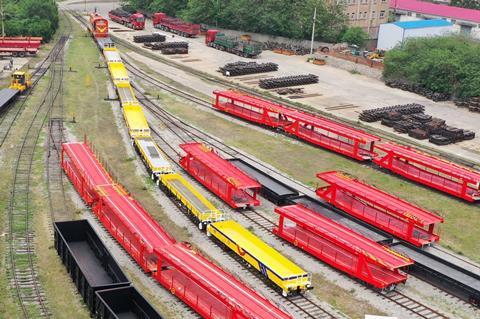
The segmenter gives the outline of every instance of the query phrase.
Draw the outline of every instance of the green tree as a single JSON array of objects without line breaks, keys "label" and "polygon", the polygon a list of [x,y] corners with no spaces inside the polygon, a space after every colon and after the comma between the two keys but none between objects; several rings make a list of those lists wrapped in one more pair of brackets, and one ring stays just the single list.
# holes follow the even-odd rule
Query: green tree
[{"label": "green tree", "polygon": [[298,39],[306,39],[310,38],[312,28],[314,7],[317,7],[316,31],[316,39],[333,42],[338,40],[345,27],[346,23],[343,7],[335,2],[328,2],[323,0],[201,0],[131,0],[127,2],[140,9],[145,9],[151,11],[162,11],[173,16],[179,16],[191,22],[201,23],[224,28],[282,36]]},{"label": "green tree", "polygon": [[405,44],[387,52],[384,62],[385,66],[383,75],[386,80],[400,80],[423,87],[438,93],[446,93],[456,97],[466,98],[480,95],[480,55],[480,43],[469,38],[458,36],[451,36],[447,37],[421,38],[407,40]]},{"label": "green tree", "polygon": [[451,3],[452,6],[454,6],[472,9],[480,9],[480,2],[477,0],[452,0]]},{"label": "green tree", "polygon": [[5,31],[7,36],[40,36],[44,38],[44,41],[49,41],[52,37],[58,27],[59,22],[58,13],[58,9],[55,1],[51,0],[30,0],[16,1],[12,0],[5,3]]},{"label": "green tree", "polygon": [[352,45],[356,45],[359,47],[363,47],[366,43],[369,37],[367,33],[360,27],[351,27],[347,29],[346,30],[341,39],[342,41]]}]

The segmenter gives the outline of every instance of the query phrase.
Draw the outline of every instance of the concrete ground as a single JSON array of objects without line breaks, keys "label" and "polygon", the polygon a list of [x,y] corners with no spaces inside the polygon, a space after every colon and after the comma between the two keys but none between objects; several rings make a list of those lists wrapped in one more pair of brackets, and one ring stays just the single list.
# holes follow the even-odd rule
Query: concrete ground
[{"label": "concrete ground", "polygon": [[[480,119],[480,114],[472,113],[465,109],[456,107],[452,102],[434,102],[416,94],[385,86],[382,81],[330,66],[318,66],[306,62],[306,56],[287,56],[274,53],[270,51],[264,51],[257,61],[262,62],[274,62],[279,64],[279,71],[265,74],[269,76],[279,76],[312,73],[319,76],[319,83],[303,86],[306,94],[319,94],[316,96],[293,100],[345,119],[356,120],[360,112],[365,109],[401,104],[414,103],[425,105],[426,112],[434,116],[446,119],[448,124],[470,130],[480,134],[480,128],[477,123]],[[111,22],[111,30],[114,35],[127,40],[132,40],[134,35],[147,34],[155,31],[167,35],[167,41],[189,41],[190,54],[181,56],[163,56],[173,61],[216,76],[221,76],[216,70],[224,64],[241,60],[252,61],[232,54],[210,48],[205,45],[203,36],[193,39],[189,39],[173,35],[153,28],[151,21],[147,19],[145,31],[131,31],[116,23]],[[446,146],[437,146],[426,141],[415,141],[428,147],[451,153],[471,161],[480,162],[480,144],[477,137],[473,140]],[[219,85],[194,85],[200,82],[193,76],[162,64],[162,68],[173,80],[184,83],[190,83],[192,88],[210,96],[213,89],[219,89]],[[96,8],[101,15],[108,16],[108,11],[117,6],[115,1],[98,3],[90,2],[85,3],[77,1],[67,1],[62,3],[72,9],[92,11]],[[240,77],[229,79],[239,84],[253,88],[259,88],[255,81],[242,81]],[[393,129],[383,126],[379,123],[373,123],[368,126],[393,133]],[[332,106],[350,105],[342,109],[331,110]],[[151,59],[145,59],[148,63],[152,63]],[[411,139],[403,133],[402,137]]]}]

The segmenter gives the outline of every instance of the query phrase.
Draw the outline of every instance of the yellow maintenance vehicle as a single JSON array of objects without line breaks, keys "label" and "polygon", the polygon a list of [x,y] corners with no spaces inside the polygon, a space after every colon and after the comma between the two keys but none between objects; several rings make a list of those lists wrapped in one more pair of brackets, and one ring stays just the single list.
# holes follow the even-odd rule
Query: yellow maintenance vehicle
[{"label": "yellow maintenance vehicle", "polygon": [[20,92],[24,92],[26,90],[31,87],[31,76],[29,73],[22,71],[16,71],[12,73],[11,80],[10,89],[17,90]]}]

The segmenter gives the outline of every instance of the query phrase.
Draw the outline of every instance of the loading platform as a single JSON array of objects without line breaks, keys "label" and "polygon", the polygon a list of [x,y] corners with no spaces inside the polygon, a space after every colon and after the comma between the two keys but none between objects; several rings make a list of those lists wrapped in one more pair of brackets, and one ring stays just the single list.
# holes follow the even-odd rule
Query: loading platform
[{"label": "loading platform", "polygon": [[104,49],[103,53],[107,63],[112,62],[122,62],[122,60],[119,51],[115,48],[111,48],[113,49],[105,50]]},{"label": "loading platform", "polygon": [[130,83],[129,83],[121,82],[123,83],[118,83],[116,86],[117,93],[122,107],[124,106],[135,105],[139,105],[138,101],[136,98]]},{"label": "loading platform", "polygon": [[456,196],[471,202],[480,200],[480,172],[471,169],[439,158],[419,151],[412,148],[391,143],[384,143],[375,147],[378,154],[373,161],[380,166],[404,177],[454,196]]},{"label": "loading platform", "polygon": [[281,182],[274,178],[270,175],[264,172],[260,169],[250,164],[243,160],[238,158],[229,159],[230,162],[238,168],[250,176],[255,179],[261,184],[261,188],[260,193],[266,198],[278,205],[281,205],[287,202],[290,197],[297,196],[299,195],[298,191],[291,187]]},{"label": "loading platform", "polygon": [[391,248],[408,257],[416,262],[410,269],[410,273],[460,298],[477,306],[480,306],[480,275],[464,268],[452,262],[442,258],[432,252],[425,251],[406,243],[399,243],[391,247]]},{"label": "loading platform", "polygon": [[417,246],[422,246],[427,245],[439,240],[439,236],[434,233],[434,227],[439,223],[443,223],[443,218],[369,185],[363,183],[351,177],[339,172],[332,171],[317,174],[317,177],[329,184],[316,190],[317,195],[329,203],[353,216],[371,224],[385,231]]},{"label": "loading platform", "polygon": [[187,143],[179,146],[187,153],[180,161],[181,166],[203,185],[218,196],[233,208],[245,208],[251,206],[257,206],[261,203],[257,198],[257,194],[261,187],[259,183],[239,169],[227,160],[221,157],[211,148],[201,143]]},{"label": "loading platform", "polygon": [[213,107],[224,112],[229,113],[238,117],[275,129],[280,129],[303,140],[313,144],[361,161],[366,160],[371,160],[374,155],[374,146],[376,142],[381,141],[379,137],[367,133],[342,124],[316,115],[290,108],[284,106],[270,101],[247,95],[243,93],[235,91],[214,91],[215,101]]},{"label": "loading platform", "polygon": [[228,319],[243,318],[293,319],[291,317],[268,300],[216,265],[210,262],[198,253],[192,250],[183,244],[178,243],[163,248],[159,252],[160,258],[158,269],[160,270],[153,275],[156,280],[194,309],[204,318],[224,318]]},{"label": "loading platform", "polygon": [[214,237],[218,241],[233,251],[249,264],[280,288],[284,296],[303,292],[311,288],[311,275],[246,229],[235,221],[230,220],[210,224],[207,229],[207,233]]},{"label": "loading platform", "polygon": [[165,174],[160,176],[159,182],[167,191],[169,193],[174,196],[194,219],[200,229],[204,229],[207,224],[218,221],[224,220],[224,216],[223,211],[219,210],[184,178],[179,173],[175,173],[171,174]]},{"label": "loading platform", "polygon": [[5,89],[0,90],[0,113],[5,110],[10,103],[20,92],[17,90],[12,89],[8,88],[3,88]]},{"label": "loading platform", "polygon": [[127,105],[122,107],[124,118],[131,138],[135,138],[150,137],[151,132],[146,118],[141,106],[139,105]]},{"label": "loading platform", "polygon": [[333,267],[380,289],[390,289],[399,283],[404,283],[407,279],[407,275],[401,271],[413,263],[410,259],[404,257],[340,224],[333,221],[301,205],[292,205],[275,208],[275,212],[279,214],[278,226],[272,230],[275,234],[291,243],[315,256]]},{"label": "loading platform", "polygon": [[141,156],[142,160],[145,164],[151,177],[153,181],[158,181],[159,175],[173,173],[173,168],[169,161],[165,157],[158,147],[156,143],[150,138],[134,138],[134,146],[136,150]]},{"label": "loading platform", "polygon": [[109,62],[111,63],[106,63],[108,64],[108,68],[110,72],[113,83],[116,85],[120,83],[129,83],[130,81],[127,71],[123,63],[121,62]]}]

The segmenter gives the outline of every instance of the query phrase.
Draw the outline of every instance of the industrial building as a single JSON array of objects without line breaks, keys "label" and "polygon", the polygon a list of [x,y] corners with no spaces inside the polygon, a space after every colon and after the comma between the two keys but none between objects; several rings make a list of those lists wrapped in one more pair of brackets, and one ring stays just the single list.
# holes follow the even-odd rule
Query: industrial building
[{"label": "industrial building", "polygon": [[453,32],[453,24],[447,20],[439,19],[429,20],[408,21],[383,24],[380,27],[378,42],[377,47],[382,50],[389,50],[400,44],[404,43],[409,38],[441,36]]},{"label": "industrial building", "polygon": [[422,1],[416,0],[390,0],[390,11],[392,11],[395,16],[395,20],[400,21],[427,20],[442,18],[452,23],[454,32],[460,33],[471,36],[475,38],[480,38],[480,10],[470,9]]}]

